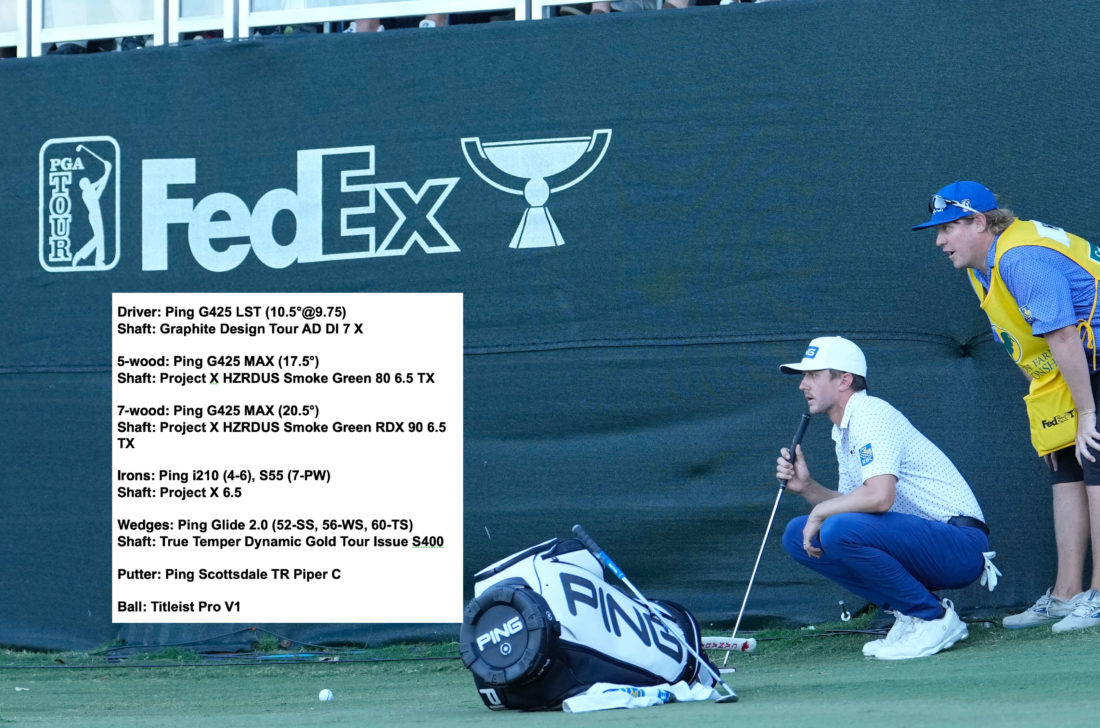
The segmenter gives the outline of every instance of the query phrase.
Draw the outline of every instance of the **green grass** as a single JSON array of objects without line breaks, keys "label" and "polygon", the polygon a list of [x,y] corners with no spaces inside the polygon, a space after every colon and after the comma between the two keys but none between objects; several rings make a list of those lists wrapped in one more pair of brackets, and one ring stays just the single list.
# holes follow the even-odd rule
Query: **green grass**
[{"label": "green grass", "polygon": [[[1012,632],[979,623],[970,625],[971,637],[945,653],[918,661],[886,662],[863,658],[859,646],[870,637],[859,634],[824,635],[825,629],[758,633],[759,645],[755,651],[730,657],[738,672],[724,676],[742,699],[734,705],[688,704],[586,714],[490,712],[481,705],[470,675],[457,659],[407,659],[457,656],[457,644],[401,646],[343,653],[338,661],[273,662],[269,659],[232,658],[233,662],[177,651],[132,657],[120,664],[108,664],[103,654],[0,652],[0,726],[128,727],[159,728],[186,726],[442,726],[446,728],[637,725],[703,728],[738,725],[762,728],[797,726],[861,728],[899,726],[1026,726],[1091,727],[1100,724],[1100,629],[1057,635],[1041,628]],[[333,689],[336,699],[328,704],[316,700],[321,688]]]}]

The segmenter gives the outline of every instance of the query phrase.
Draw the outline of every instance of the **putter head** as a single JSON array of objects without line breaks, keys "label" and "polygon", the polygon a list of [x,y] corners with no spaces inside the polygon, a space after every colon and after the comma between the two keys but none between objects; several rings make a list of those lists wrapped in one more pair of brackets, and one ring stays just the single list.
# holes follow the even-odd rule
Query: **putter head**
[{"label": "putter head", "polygon": [[719,678],[714,686],[713,686],[716,691],[723,691],[725,694],[720,695],[712,701],[716,703],[733,703],[738,701],[738,696],[729,684]]}]

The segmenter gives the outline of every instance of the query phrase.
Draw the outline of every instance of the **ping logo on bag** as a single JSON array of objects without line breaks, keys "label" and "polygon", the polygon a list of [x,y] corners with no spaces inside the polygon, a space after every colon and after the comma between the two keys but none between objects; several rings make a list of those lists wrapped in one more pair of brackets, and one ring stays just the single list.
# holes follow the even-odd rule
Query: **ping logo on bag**
[{"label": "ping logo on bag", "polygon": [[517,615],[509,620],[499,627],[495,627],[489,631],[477,636],[476,643],[480,651],[484,651],[485,647],[490,643],[496,644],[505,639],[522,631],[524,627],[522,619]]},{"label": "ping logo on bag", "polygon": [[[610,591],[599,587],[590,580],[575,574],[561,572],[560,577],[561,590],[570,614],[579,616],[578,607],[582,605],[590,608],[599,614],[608,643],[601,645],[603,651],[612,653],[623,649],[631,651],[652,646],[675,662],[681,662],[685,655],[680,643],[653,617],[644,613],[634,602],[628,600],[626,608],[616,600]],[[592,624],[601,624],[593,620]],[[620,644],[613,648],[615,642]]]}]

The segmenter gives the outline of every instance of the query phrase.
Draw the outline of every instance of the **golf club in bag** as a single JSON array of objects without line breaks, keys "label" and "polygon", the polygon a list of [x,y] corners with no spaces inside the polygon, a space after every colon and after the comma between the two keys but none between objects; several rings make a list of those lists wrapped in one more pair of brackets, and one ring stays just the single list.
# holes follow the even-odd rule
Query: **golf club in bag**
[{"label": "golf club in bag", "polygon": [[[747,602],[773,523],[781,497],[787,485],[786,481],[778,480],[778,490],[768,522],[744,596],[730,640],[731,643],[735,643],[738,631]],[[795,460],[796,456],[795,452],[805,433],[811,418],[811,414],[803,413],[790,447],[791,461]],[[727,649],[721,667],[726,667],[731,652]]]},{"label": "golf club in bag", "polygon": [[[596,543],[579,524],[573,527],[573,532],[599,561],[616,575],[616,576],[648,610],[652,617],[667,628],[664,620],[660,615],[655,605],[647,600],[622,571]],[[698,647],[693,647],[681,638],[683,646],[703,667],[709,673],[716,684],[720,685],[726,694],[716,697],[715,702],[722,703],[737,702],[738,696],[720,676],[719,672],[700,654]]]},{"label": "golf club in bag", "polygon": [[466,607],[460,633],[460,654],[485,705],[491,709],[551,710],[598,683],[645,687],[680,682],[712,688],[717,670],[700,657],[701,639],[698,624],[687,609],[668,601],[649,602],[635,599],[605,581],[602,563],[577,538],[552,539],[500,560],[474,575],[474,597]]}]

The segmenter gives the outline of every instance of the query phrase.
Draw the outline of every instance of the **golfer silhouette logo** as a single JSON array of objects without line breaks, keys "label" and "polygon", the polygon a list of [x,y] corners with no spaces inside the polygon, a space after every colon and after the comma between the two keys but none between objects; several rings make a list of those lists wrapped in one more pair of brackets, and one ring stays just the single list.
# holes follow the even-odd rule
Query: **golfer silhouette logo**
[{"label": "golfer silhouette logo", "polygon": [[88,137],[50,140],[43,145],[40,154],[40,236],[39,255],[42,268],[52,272],[77,271],[101,271],[113,268],[119,260],[119,150],[117,142],[112,137]]}]

